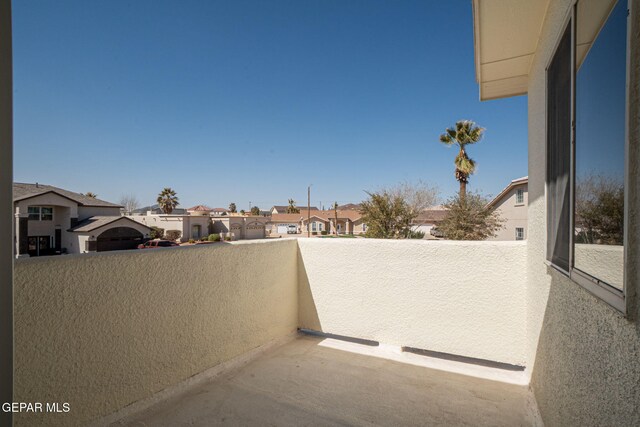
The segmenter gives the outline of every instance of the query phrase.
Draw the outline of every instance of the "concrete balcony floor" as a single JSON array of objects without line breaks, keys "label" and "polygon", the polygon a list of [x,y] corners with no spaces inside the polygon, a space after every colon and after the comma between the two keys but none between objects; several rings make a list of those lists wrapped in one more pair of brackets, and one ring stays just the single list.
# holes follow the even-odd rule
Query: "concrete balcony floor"
[{"label": "concrete balcony floor", "polygon": [[483,367],[407,353],[384,347],[370,346],[326,338],[300,335],[296,339],[264,353],[247,364],[235,368],[120,421],[114,425],[138,426],[293,425],[324,426],[363,425],[521,426],[540,425],[534,403],[526,386],[521,384],[523,373]]}]

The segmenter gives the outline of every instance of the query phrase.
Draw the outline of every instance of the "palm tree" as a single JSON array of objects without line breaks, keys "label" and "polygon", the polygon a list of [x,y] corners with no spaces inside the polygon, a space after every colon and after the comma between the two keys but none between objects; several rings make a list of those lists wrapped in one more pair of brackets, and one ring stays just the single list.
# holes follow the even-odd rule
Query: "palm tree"
[{"label": "palm tree", "polygon": [[289,204],[287,208],[286,213],[292,214],[290,213],[300,213],[300,211],[296,206],[296,204],[294,200],[293,199],[289,199],[288,202]]},{"label": "palm tree", "polygon": [[230,202],[229,209],[230,213],[235,213],[237,212],[237,208],[236,204],[232,202],[231,204]]},{"label": "palm tree", "polygon": [[485,129],[478,126],[472,121],[468,120],[456,121],[455,127],[447,128],[445,133],[440,136],[440,142],[448,146],[456,144],[459,148],[459,152],[454,161],[455,167],[455,176],[460,184],[460,198],[463,199],[466,195],[466,186],[468,182],[469,176],[475,172],[476,165],[475,161],[468,157],[465,146],[468,144],[475,144],[481,140]]},{"label": "palm tree", "polygon": [[179,202],[178,198],[175,191],[168,187],[162,190],[157,199],[157,202],[159,206],[165,214],[171,214],[174,209],[178,206]]},{"label": "palm tree", "polygon": [[95,198],[93,199],[97,198],[97,194],[92,192],[89,192],[85,193],[85,195],[86,197]]},{"label": "palm tree", "polygon": [[335,220],[335,231],[336,237],[338,234],[338,203],[336,202],[335,201],[333,205]]}]

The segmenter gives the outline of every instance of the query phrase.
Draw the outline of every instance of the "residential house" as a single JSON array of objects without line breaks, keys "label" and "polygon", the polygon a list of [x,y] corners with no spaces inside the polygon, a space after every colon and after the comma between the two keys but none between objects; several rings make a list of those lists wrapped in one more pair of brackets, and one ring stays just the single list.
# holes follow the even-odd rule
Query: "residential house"
[{"label": "residential house", "polygon": [[[312,209],[309,211],[302,209],[300,213],[292,214],[272,214],[268,224],[271,234],[277,233],[280,234],[286,233],[288,225],[295,225],[300,232],[306,233],[308,225],[310,233],[322,234],[323,231],[329,234],[334,234],[336,229],[335,210],[322,210]],[[363,223],[361,214],[355,210],[338,210],[337,229],[338,234],[363,234],[366,230],[366,224]]]},{"label": "residential house", "polygon": [[[284,206],[285,205],[275,205],[270,209],[271,214],[286,214],[289,207],[288,205]],[[318,208],[316,207],[311,207],[311,210],[318,210]],[[298,207],[299,209],[303,209],[303,208]],[[305,205],[304,209],[305,209],[307,208]]]},{"label": "residential house", "polygon": [[487,206],[492,209],[498,212],[501,218],[505,221],[502,229],[498,231],[496,236],[487,240],[525,240],[527,232],[528,191],[528,177],[523,177],[514,180],[497,195]]},{"label": "residential house", "polygon": [[212,233],[220,233],[225,237],[228,233],[233,240],[248,239],[259,239],[265,237],[265,225],[267,221],[265,217],[225,213],[225,215],[217,216],[213,209],[203,205],[199,205],[186,209],[184,214],[160,214],[149,211],[144,215],[131,215],[130,218],[150,227],[158,227],[166,232],[172,230],[178,231],[180,235],[179,241],[185,242],[191,239],[198,240]]},{"label": "residential house", "polygon": [[411,229],[413,231],[425,233],[425,238],[430,239],[432,238],[431,234],[431,230],[435,227],[445,218],[447,211],[443,206],[439,205],[424,210],[413,220]]},{"label": "residential house", "polygon": [[213,208],[211,211],[211,215],[214,216],[224,216],[228,215],[229,211],[228,209],[217,207],[219,208]]},{"label": "residential house", "polygon": [[15,243],[13,252],[18,256],[37,256],[74,253],[98,252],[116,250],[133,249],[149,236],[150,229],[121,215],[121,206],[116,204],[45,184],[13,183],[13,190]]}]

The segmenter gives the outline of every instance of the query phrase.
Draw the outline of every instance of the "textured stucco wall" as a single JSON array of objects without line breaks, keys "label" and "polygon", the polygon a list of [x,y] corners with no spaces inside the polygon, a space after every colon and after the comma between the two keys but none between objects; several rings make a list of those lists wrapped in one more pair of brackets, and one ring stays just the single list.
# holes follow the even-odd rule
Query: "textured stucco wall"
[{"label": "textured stucco wall", "polygon": [[[535,58],[531,68],[528,94],[529,124],[529,227],[527,264],[528,290],[527,330],[529,359],[535,358],[532,375],[532,386],[545,424],[551,426],[640,425],[640,328],[637,321],[630,321],[574,283],[545,265],[545,211],[544,188],[545,140],[545,67],[550,57],[571,1],[562,0],[550,2]],[[639,152],[638,78],[640,26],[640,1],[634,0],[635,17],[629,20],[635,25],[632,60],[635,76],[632,81],[631,120],[631,165],[629,189],[631,215],[629,224],[630,236],[628,248],[630,267],[627,293],[631,296],[635,293],[639,282],[638,267],[638,215],[640,211]],[[632,307],[630,314],[637,316],[636,309]]]},{"label": "textured stucco wall", "polygon": [[525,366],[526,264],[526,242],[395,241],[366,239],[299,239],[299,290],[300,326],[329,333],[373,340],[388,344],[412,347]]},{"label": "textured stucco wall", "polygon": [[294,331],[297,324],[297,248],[294,240],[280,240],[198,246],[17,260],[15,274],[16,402],[69,402],[72,410],[67,414],[20,414],[15,425],[83,425],[88,421],[108,414],[218,364]]}]

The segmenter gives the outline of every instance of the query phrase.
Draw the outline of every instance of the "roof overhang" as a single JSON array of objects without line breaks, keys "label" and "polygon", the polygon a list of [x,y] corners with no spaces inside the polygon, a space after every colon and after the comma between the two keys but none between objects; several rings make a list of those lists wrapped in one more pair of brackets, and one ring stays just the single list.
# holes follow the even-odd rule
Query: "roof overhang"
[{"label": "roof overhang", "polygon": [[476,79],[480,87],[480,100],[487,100],[527,94],[528,88],[528,77],[546,12],[550,0],[473,0],[474,52]]}]

